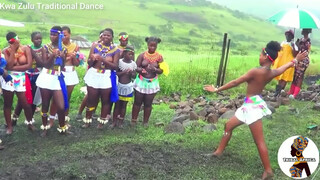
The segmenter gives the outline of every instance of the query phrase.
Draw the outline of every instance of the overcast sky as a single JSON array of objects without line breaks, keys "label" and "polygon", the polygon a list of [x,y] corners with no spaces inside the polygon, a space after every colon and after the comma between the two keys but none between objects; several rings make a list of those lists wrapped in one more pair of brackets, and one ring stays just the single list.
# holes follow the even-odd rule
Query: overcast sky
[{"label": "overcast sky", "polygon": [[222,5],[226,6],[231,9],[235,9],[241,11],[266,19],[281,10],[288,8],[294,8],[298,6],[299,4],[299,8],[308,10],[320,17],[320,0],[208,0],[219,4]]}]

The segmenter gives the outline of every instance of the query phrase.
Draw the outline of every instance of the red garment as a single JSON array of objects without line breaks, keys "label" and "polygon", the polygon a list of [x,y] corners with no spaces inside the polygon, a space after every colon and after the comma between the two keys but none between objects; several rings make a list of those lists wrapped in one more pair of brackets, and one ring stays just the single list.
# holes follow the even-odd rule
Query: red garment
[{"label": "red garment", "polygon": [[25,95],[27,99],[27,103],[30,104],[34,103],[33,102],[32,91],[31,83],[29,78],[26,72],[25,74],[25,84],[26,88]]}]

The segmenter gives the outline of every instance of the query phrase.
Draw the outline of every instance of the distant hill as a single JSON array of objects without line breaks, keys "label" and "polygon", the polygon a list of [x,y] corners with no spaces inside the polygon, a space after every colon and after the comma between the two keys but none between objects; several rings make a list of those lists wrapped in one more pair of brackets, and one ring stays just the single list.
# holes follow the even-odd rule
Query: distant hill
[{"label": "distant hill", "polygon": [[[0,36],[4,38],[7,31],[16,31],[22,39],[22,42],[29,43],[30,35],[32,31],[41,31],[45,39],[44,42],[49,42],[49,29],[54,25],[70,25],[73,35],[80,35],[85,37],[92,41],[98,39],[99,31],[109,26],[115,30],[115,37],[120,32],[125,31],[130,34],[130,41],[138,48],[144,47],[144,37],[151,35],[160,36],[163,40],[163,48],[185,51],[200,49],[205,46],[211,46],[214,48],[220,48],[223,35],[226,32],[232,40],[232,48],[234,52],[257,50],[261,48],[270,40],[284,40],[283,30],[253,16],[245,14],[239,11],[234,11],[222,6],[203,0],[110,0],[106,1],[100,0],[74,0],[66,1],[58,0],[54,3],[59,3],[72,5],[76,3],[97,4],[103,5],[104,10],[47,10],[39,8],[22,10],[17,9],[13,10],[8,10],[1,9],[1,18],[18,21],[25,22],[26,27],[22,28],[17,28],[1,27],[0,32]],[[37,6],[38,0],[5,0],[0,3],[19,5],[18,2],[22,2],[25,7],[32,5]],[[3,38],[0,43],[0,48],[3,48],[6,44]],[[40,1],[44,4],[50,4],[54,1]]]}]

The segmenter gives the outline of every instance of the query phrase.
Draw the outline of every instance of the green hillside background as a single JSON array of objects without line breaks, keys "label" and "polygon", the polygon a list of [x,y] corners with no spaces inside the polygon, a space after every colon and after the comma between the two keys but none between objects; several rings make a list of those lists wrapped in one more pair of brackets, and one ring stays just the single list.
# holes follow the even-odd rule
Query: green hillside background
[{"label": "green hillside background", "polygon": [[[136,48],[136,56],[146,49],[145,36],[159,36],[162,40],[158,49],[170,66],[171,72],[168,78],[159,82],[162,87],[161,92],[167,94],[177,91],[185,93],[202,94],[202,85],[206,83],[215,84],[221,55],[221,49],[224,33],[228,33],[228,38],[232,39],[225,83],[240,76],[251,68],[259,66],[258,59],[261,49],[271,40],[284,41],[284,33],[288,28],[279,27],[271,24],[265,20],[236,10],[232,10],[220,5],[203,0],[165,0],[161,1],[155,0],[110,0],[106,1],[98,0],[93,1],[83,0],[79,1],[73,0],[67,1],[57,0],[53,3],[76,4],[74,3],[100,4],[104,5],[104,10],[45,10],[41,9],[29,10],[1,10],[1,18],[26,23],[24,28],[0,27],[0,49],[8,45],[4,37],[8,31],[16,31],[23,44],[30,44],[30,34],[34,31],[42,32],[44,44],[49,42],[49,29],[55,25],[68,25],[72,31],[72,36],[79,35],[85,37],[91,42],[97,40],[101,30],[108,27],[113,28],[115,36],[114,41],[118,44],[117,34],[124,31],[128,32],[130,36],[129,41]],[[312,33],[312,44],[311,64],[306,74],[319,74],[320,65],[318,51],[319,38]],[[17,0],[4,0],[5,4],[16,4],[20,2],[37,4],[38,0],[21,1]],[[236,88],[235,92],[244,91],[245,85]],[[49,4],[53,1],[45,0],[40,3]],[[81,76],[85,74],[85,69],[79,71]],[[267,88],[275,86],[274,80]],[[295,37],[301,37],[298,29]],[[89,50],[81,50],[87,55]]]},{"label": "green hillside background", "polygon": [[[205,47],[212,47],[219,50],[222,42],[223,33],[228,33],[232,41],[232,52],[244,50],[251,52],[259,49],[265,45],[268,40],[277,40],[282,41],[284,38],[282,29],[269,24],[261,19],[253,17],[237,11],[233,11],[224,7],[203,0],[199,0],[188,2],[184,0],[165,0],[161,1],[153,0],[146,1],[142,0],[113,0],[103,1],[99,0],[91,1],[84,0],[79,2],[102,4],[104,5],[104,10],[7,10],[1,10],[1,18],[17,21],[25,22],[26,26],[22,28],[1,27],[0,36],[3,38],[8,31],[16,31],[19,35],[23,43],[30,43],[29,36],[32,31],[42,31],[44,38],[44,42],[48,42],[49,29],[54,25],[70,25],[73,35],[82,35],[92,41],[97,39],[100,30],[107,27],[113,28],[116,34],[122,31],[128,32],[131,37],[131,43],[139,49],[144,45],[144,37],[151,35],[160,36],[163,40],[163,45],[160,49],[181,50],[179,51],[206,49]],[[19,1],[17,0],[5,0],[4,3],[15,3],[19,2],[28,3],[38,3],[38,0]],[[69,1],[54,1],[58,3],[72,4],[80,1],[71,0]],[[7,45],[4,38],[0,44],[2,48]],[[53,1],[42,1],[42,3],[50,3]]]}]

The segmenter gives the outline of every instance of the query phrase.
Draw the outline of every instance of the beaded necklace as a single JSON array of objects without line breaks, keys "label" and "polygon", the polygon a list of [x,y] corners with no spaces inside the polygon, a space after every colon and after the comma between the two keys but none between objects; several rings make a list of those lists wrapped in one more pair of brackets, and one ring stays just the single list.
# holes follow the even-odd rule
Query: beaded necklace
[{"label": "beaded necklace", "polygon": [[150,63],[158,62],[158,61],[162,59],[162,55],[157,52],[156,52],[152,54],[148,53],[148,51],[145,51],[144,56],[143,54],[144,59],[148,60]]},{"label": "beaded necklace", "polygon": [[22,51],[21,47],[19,47],[16,52],[15,54],[15,58],[18,59],[22,56],[24,56],[24,52]]}]

